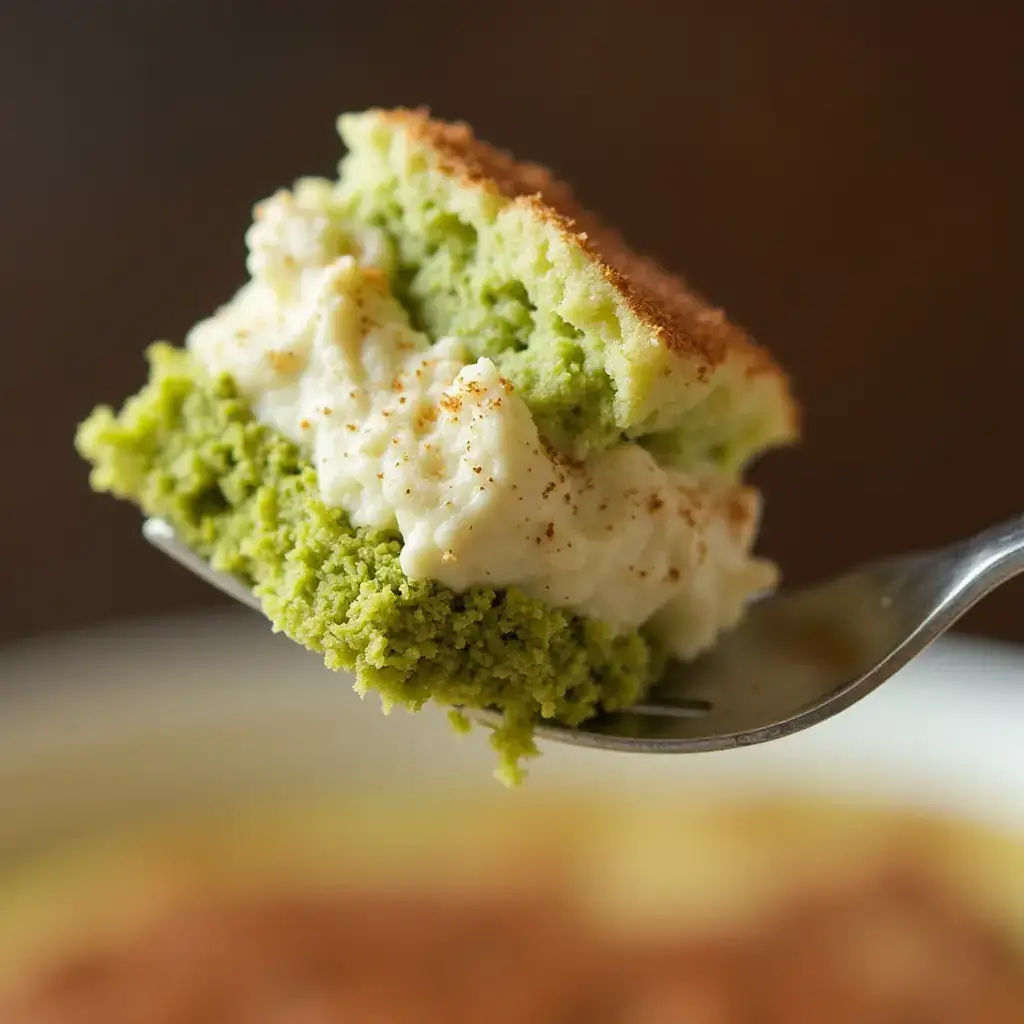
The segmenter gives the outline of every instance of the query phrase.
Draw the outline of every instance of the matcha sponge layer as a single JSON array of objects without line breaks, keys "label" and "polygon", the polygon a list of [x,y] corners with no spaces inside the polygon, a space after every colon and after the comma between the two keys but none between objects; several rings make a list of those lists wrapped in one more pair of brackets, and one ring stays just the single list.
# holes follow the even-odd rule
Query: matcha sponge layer
[{"label": "matcha sponge layer", "polygon": [[797,414],[783,373],[743,331],[652,261],[638,255],[576,203],[568,187],[536,165],[522,163],[476,139],[467,126],[434,121],[419,111],[375,111],[342,116],[339,128],[349,151],[341,166],[340,199],[354,221],[383,228],[394,241],[398,259],[394,288],[421,328],[434,338],[451,334],[465,341],[474,355],[492,357],[526,402],[544,437],[577,459],[607,449],[625,437],[645,440],[662,460],[686,468],[711,462],[734,472],[763,450],[794,440]]},{"label": "matcha sponge layer", "polygon": [[601,624],[548,607],[513,590],[475,588],[460,596],[433,582],[407,580],[398,563],[402,540],[396,534],[352,528],[343,510],[326,507],[319,498],[316,476],[294,445],[259,424],[229,378],[207,379],[187,352],[162,344],[150,348],[150,383],[118,413],[99,408],[78,430],[77,448],[93,465],[92,486],[137,503],[146,514],[167,518],[185,543],[219,569],[237,574],[252,584],[275,628],[323,656],[328,667],[354,672],[358,692],[377,691],[385,705],[418,709],[428,700],[474,708],[493,707],[504,713],[504,723],[493,736],[503,778],[516,782],[521,758],[533,754],[532,727],[540,716],[573,726],[600,710],[625,706],[639,698],[661,668],[658,652],[637,632],[617,637]]}]

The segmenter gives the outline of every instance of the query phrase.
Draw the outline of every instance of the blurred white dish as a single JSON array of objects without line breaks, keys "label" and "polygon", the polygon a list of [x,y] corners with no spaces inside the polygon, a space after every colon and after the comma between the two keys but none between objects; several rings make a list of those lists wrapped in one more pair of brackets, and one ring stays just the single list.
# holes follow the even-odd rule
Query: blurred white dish
[{"label": "blurred white dish", "polygon": [[[215,795],[229,788],[331,784],[492,787],[497,798],[515,799],[489,777],[494,762],[483,729],[460,739],[437,710],[384,717],[374,697],[362,702],[349,690],[348,680],[321,668],[317,657],[270,633],[263,619],[233,612],[119,625],[103,630],[32,642],[0,653],[0,847],[17,845],[134,803]],[[729,793],[828,794],[940,810],[1024,830],[1024,650],[983,641],[953,638],[941,641],[886,686],[835,719],[794,737],[739,751],[674,757],[621,755],[546,744],[541,758],[531,763],[526,790],[565,786],[669,791],[676,800],[720,799]]]}]

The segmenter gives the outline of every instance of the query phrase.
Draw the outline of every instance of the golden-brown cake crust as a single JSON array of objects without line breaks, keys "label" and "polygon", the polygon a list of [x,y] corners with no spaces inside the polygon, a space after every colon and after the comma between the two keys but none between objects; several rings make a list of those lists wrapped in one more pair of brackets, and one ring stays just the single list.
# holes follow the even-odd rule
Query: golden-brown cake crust
[{"label": "golden-brown cake crust", "polygon": [[569,185],[556,178],[549,169],[538,164],[518,161],[510,154],[479,140],[468,123],[433,120],[427,108],[368,111],[436,154],[439,168],[464,185],[497,193],[530,209],[536,217],[554,225],[567,241],[581,249],[619,293],[623,303],[669,350],[700,362],[702,376],[728,360],[741,362],[749,376],[768,376],[777,380],[777,393],[794,437],[799,431],[799,409],[791,394],[788,377],[767,351],[689,287],[683,278],[664,269],[659,263],[630,249],[623,237],[578,203]]}]

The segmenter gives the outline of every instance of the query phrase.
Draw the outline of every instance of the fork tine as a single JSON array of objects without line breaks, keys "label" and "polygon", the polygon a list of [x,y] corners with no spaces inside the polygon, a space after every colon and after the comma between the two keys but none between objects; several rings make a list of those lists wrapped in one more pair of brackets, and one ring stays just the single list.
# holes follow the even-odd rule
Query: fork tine
[{"label": "fork tine", "polygon": [[244,582],[232,574],[214,570],[206,562],[178,540],[172,526],[165,520],[158,518],[149,518],[144,522],[142,532],[146,541],[195,575],[235,600],[253,609],[262,613],[262,608],[258,599]]},{"label": "fork tine", "polygon": [[[165,520],[158,518],[148,518],[143,525],[143,536],[149,543],[195,575],[214,586],[227,595],[253,609],[262,613],[260,602],[245,583],[234,575],[212,569],[206,561],[201,558],[179,540],[172,526]],[[665,702],[649,701],[631,706],[626,710],[629,714],[661,717],[700,718],[708,714],[712,706],[709,701],[679,699]],[[493,712],[478,712],[479,718],[490,721]]]}]

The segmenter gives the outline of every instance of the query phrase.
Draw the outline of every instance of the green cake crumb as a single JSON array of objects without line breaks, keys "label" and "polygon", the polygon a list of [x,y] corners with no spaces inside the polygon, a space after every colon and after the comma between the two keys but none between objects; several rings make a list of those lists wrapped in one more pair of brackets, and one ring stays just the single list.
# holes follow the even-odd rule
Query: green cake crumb
[{"label": "green cake crumb", "polygon": [[[77,432],[76,448],[92,465],[92,487],[135,502],[148,515],[167,518],[184,542],[219,570],[234,573],[251,583],[275,629],[322,655],[328,668],[354,672],[357,693],[378,692],[386,711],[395,704],[416,711],[431,699],[443,705],[497,709],[504,718],[491,737],[499,756],[498,776],[511,785],[522,780],[522,760],[536,754],[533,736],[536,721],[546,718],[573,727],[599,711],[624,707],[636,701],[661,671],[662,659],[652,642],[636,632],[616,636],[600,623],[548,606],[517,591],[474,588],[460,595],[432,582],[408,579],[399,566],[400,536],[352,527],[344,511],[326,507],[319,498],[315,471],[292,443],[258,423],[230,378],[208,379],[186,351],[161,343],[149,349],[150,382],[118,412],[99,407]],[[455,724],[465,727],[465,718],[455,712]]]},{"label": "green cake crumb", "polygon": [[[797,426],[781,372],[745,334],[650,262],[627,252],[621,242],[575,204],[567,187],[536,166],[513,163],[507,155],[478,143],[464,126],[443,125],[411,112],[369,111],[342,115],[338,126],[348,151],[342,163],[336,202],[357,222],[383,229],[395,244],[394,290],[420,328],[434,338],[454,334],[466,343],[474,357],[488,356],[512,382],[548,441],[574,458],[583,459],[623,440],[651,436],[652,447],[665,462],[684,468],[710,461],[735,474],[763,450],[792,441]],[[643,291],[640,302],[626,294],[619,270]],[[613,267],[596,260],[586,246],[596,246],[603,256],[619,255]]]}]

